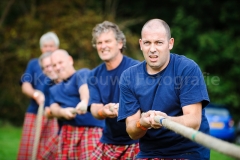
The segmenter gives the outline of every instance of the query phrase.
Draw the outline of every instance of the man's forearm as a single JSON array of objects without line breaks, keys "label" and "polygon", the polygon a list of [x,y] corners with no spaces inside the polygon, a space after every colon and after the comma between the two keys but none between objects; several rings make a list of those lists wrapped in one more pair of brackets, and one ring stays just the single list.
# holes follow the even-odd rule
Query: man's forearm
[{"label": "man's forearm", "polygon": [[56,103],[53,103],[50,107],[51,113],[53,116],[59,118],[63,117],[61,113],[62,108]]},{"label": "man's forearm", "polygon": [[183,114],[182,116],[172,117],[167,117],[171,120],[181,124],[188,127],[192,128],[196,130],[199,130],[201,124],[202,112],[202,106],[201,102],[198,103],[189,105],[182,107],[183,109]]},{"label": "man's forearm", "polygon": [[136,120],[132,120],[134,121],[128,122],[126,130],[127,130],[127,132],[131,139],[135,140],[140,138],[144,136],[146,134],[147,130],[143,130],[143,129],[137,127],[137,123],[138,121]]},{"label": "man's forearm", "polygon": [[192,115],[181,115],[183,116],[173,117],[168,116],[168,120],[169,119],[180,124],[184,125],[184,126],[192,128],[196,130],[199,130],[201,123],[201,117],[200,119]]},{"label": "man's forearm", "polygon": [[89,107],[91,107],[90,110],[91,110],[91,114],[97,119],[101,119],[99,120],[104,119],[104,117],[100,115],[99,114],[99,110],[100,112],[103,107],[103,104],[98,104],[94,103]]},{"label": "man's forearm", "polygon": [[87,104],[88,104],[89,98],[89,92],[87,84],[83,84],[79,89],[79,92],[81,101],[83,101]]},{"label": "man's forearm", "polygon": [[24,82],[22,85],[22,92],[26,95],[31,98],[33,98],[33,93],[34,95],[35,90],[29,82]]},{"label": "man's forearm", "polygon": [[148,127],[142,126],[141,115],[141,113],[139,109],[135,114],[126,118],[126,128],[128,135],[129,133],[130,138],[135,140],[140,138],[144,136],[146,133],[148,129]]}]

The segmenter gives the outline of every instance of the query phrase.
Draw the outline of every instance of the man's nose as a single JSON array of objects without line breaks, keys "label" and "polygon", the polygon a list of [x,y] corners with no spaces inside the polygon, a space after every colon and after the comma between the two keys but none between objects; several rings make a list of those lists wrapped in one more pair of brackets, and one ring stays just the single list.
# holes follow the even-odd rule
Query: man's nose
[{"label": "man's nose", "polygon": [[101,43],[101,47],[102,49],[106,48],[107,44],[106,46],[106,43],[102,42],[104,43]]},{"label": "man's nose", "polygon": [[47,68],[49,72],[50,70],[50,73],[53,69],[53,67],[52,66],[48,66]]},{"label": "man's nose", "polygon": [[54,67],[54,70],[57,71],[60,69],[60,65],[58,64],[57,63]]},{"label": "man's nose", "polygon": [[151,44],[150,48],[150,52],[155,52],[156,50],[155,44],[153,44],[155,43]]}]

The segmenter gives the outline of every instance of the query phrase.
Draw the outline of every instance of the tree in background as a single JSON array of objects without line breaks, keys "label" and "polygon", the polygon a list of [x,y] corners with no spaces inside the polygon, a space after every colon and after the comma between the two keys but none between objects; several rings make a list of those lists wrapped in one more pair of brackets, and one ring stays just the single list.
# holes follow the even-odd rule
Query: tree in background
[{"label": "tree in background", "polygon": [[[193,59],[199,64],[205,77],[211,101],[217,103],[228,105],[233,113],[238,113],[240,110],[240,96],[238,82],[240,79],[240,70],[239,66],[240,58],[238,52],[240,48],[239,27],[240,12],[238,8],[240,1],[236,0],[218,2],[217,0],[189,1],[185,0],[181,1],[174,0],[164,1],[154,0],[150,1],[124,0],[106,0],[102,1],[88,0],[80,0],[62,1],[54,0],[50,1],[44,0],[25,0],[21,1],[9,0],[2,0],[0,3],[0,96],[0,119],[10,121],[17,125],[21,125],[28,101],[25,96],[21,93],[21,89],[18,83],[29,59],[39,55],[39,37],[44,33],[48,31],[52,31],[56,32],[60,39],[61,43],[60,47],[67,50],[74,59],[76,68],[86,67],[93,68],[102,62],[98,57],[95,50],[91,45],[91,33],[92,29],[96,24],[106,20],[114,22],[124,31],[127,39],[127,49],[125,54],[136,59],[143,60],[142,54],[139,49],[138,40],[139,39],[142,25],[148,20],[152,18],[160,18],[165,20],[170,26],[172,30],[172,35],[175,39],[175,44],[172,51],[184,55]],[[237,120],[238,116],[233,116]]]}]

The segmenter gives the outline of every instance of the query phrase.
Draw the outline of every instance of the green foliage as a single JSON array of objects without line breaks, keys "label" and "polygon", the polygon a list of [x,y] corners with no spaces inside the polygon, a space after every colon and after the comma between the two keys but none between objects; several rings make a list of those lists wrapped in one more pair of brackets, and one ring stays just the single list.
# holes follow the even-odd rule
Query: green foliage
[{"label": "green foliage", "polygon": [[91,32],[93,27],[97,24],[105,20],[109,20],[117,23],[124,32],[127,39],[127,49],[124,54],[125,54],[142,61],[143,57],[139,47],[138,41],[140,37],[141,28],[146,21],[152,18],[160,18],[165,20],[171,27],[172,35],[175,39],[175,44],[172,52],[184,55],[196,61],[202,69],[207,85],[211,101],[217,103],[226,104],[234,114],[235,120],[240,119],[237,114],[240,110],[240,97],[238,81],[240,81],[240,70],[239,66],[240,58],[237,53],[240,49],[240,41],[239,18],[240,12],[238,8],[240,1],[236,0],[228,1],[207,0],[199,1],[194,0],[190,1],[185,0],[181,1],[174,0],[166,1],[161,1],[155,0],[149,1],[107,0],[103,1],[85,0],[60,1],[56,0],[49,1],[45,0],[38,0],[10,1],[4,0],[0,2],[0,35],[0,85],[1,89],[0,94],[0,115],[1,119],[9,120],[17,124],[22,124],[23,116],[28,104],[28,98],[21,93],[21,89],[18,83],[26,67],[27,62],[32,58],[40,56],[39,43],[39,39],[42,34],[49,31],[55,31],[60,39],[60,47],[67,50],[73,57],[77,69],[84,67],[93,68],[101,63],[96,51],[91,44]]}]

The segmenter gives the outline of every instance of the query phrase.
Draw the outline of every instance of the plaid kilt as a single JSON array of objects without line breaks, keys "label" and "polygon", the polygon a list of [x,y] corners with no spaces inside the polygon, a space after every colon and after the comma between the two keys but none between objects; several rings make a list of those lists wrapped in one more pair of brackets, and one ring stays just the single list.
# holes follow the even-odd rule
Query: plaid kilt
[{"label": "plaid kilt", "polygon": [[45,117],[43,119],[42,129],[38,153],[38,159],[45,160],[54,160],[56,157],[57,152],[58,138],[58,124],[57,119],[49,119]]},{"label": "plaid kilt", "polygon": [[19,148],[17,160],[30,160],[32,155],[32,150],[34,141],[35,131],[35,124],[36,116],[35,114],[27,113],[26,112],[25,117],[22,131],[22,135]]},{"label": "plaid kilt", "polygon": [[[30,113],[26,113],[25,116],[22,132],[22,136],[20,142],[19,150],[18,153],[17,160],[30,160],[32,156],[34,140],[35,136],[36,114]],[[56,132],[57,135],[57,121],[55,120],[50,120],[43,116],[41,134],[38,149],[38,153],[37,157],[39,157],[39,156],[44,149],[44,147],[48,139]]]},{"label": "plaid kilt", "polygon": [[61,132],[59,138],[58,152],[58,156],[57,159],[60,160],[77,160],[75,159],[85,160],[89,159],[90,155],[92,152],[96,147],[102,135],[102,128],[96,127],[76,127],[68,125],[64,125],[63,127],[62,125]]},{"label": "plaid kilt", "polygon": [[117,145],[107,144],[99,142],[96,149],[95,149],[91,155],[90,159],[93,160],[131,160],[135,159],[136,156],[139,151],[139,145],[138,143],[129,145]]}]

